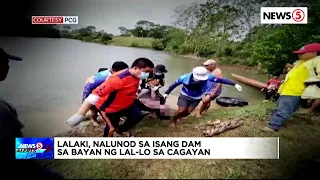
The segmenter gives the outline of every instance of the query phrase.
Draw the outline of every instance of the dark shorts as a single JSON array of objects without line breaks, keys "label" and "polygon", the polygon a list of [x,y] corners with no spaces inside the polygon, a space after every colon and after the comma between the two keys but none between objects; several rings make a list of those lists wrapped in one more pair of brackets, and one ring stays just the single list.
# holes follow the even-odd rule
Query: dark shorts
[{"label": "dark shorts", "polygon": [[202,99],[193,99],[184,95],[180,94],[179,99],[178,97],[178,101],[177,103],[178,107],[190,108],[194,108],[197,107],[201,100]]},{"label": "dark shorts", "polygon": [[[144,114],[142,114],[141,110],[136,103],[133,103],[130,107],[114,113],[106,113],[106,115],[110,121],[110,122],[112,125],[116,130],[116,132],[123,133],[121,132],[125,132],[131,129],[136,125],[144,118]],[[105,128],[104,135],[105,137],[109,135],[107,134],[110,134],[110,128],[107,123]],[[123,116],[127,117],[127,119],[123,124],[119,126],[120,120],[121,117],[125,117]]]}]

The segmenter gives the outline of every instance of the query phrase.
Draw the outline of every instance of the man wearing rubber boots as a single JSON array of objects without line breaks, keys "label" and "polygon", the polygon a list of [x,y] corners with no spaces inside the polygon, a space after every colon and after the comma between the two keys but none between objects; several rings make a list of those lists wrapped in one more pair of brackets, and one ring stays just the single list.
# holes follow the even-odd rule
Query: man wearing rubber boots
[{"label": "man wearing rubber boots", "polygon": [[[104,132],[104,137],[112,137],[115,130],[119,134],[127,132],[143,119],[144,116],[138,106],[134,102],[136,98],[136,92],[138,91],[140,80],[146,79],[153,70],[154,64],[149,59],[145,58],[138,58],[132,64],[131,68],[126,69],[116,73],[111,76],[92,92],[86,99],[76,114],[71,117],[68,121],[80,121],[86,116],[84,116],[93,104],[100,110],[100,113],[106,122],[106,126]],[[127,116],[127,120],[123,124],[119,126],[120,117]]]},{"label": "man wearing rubber boots", "polygon": [[164,95],[165,98],[170,94],[173,89],[180,85],[183,85],[180,96],[179,96],[177,104],[178,106],[178,110],[176,114],[170,122],[170,127],[176,127],[177,124],[182,118],[187,116],[194,110],[201,100],[203,95],[204,95],[208,88],[208,81],[231,85],[235,86],[239,91],[243,91],[240,85],[236,84],[228,79],[218,78],[208,73],[207,69],[201,66],[198,67],[194,68],[192,72],[181,76],[171,85],[170,85],[168,89]]},{"label": "man wearing rubber boots", "polygon": [[[215,100],[221,93],[222,89],[222,85],[221,83],[217,83],[212,81],[208,81],[208,88],[203,99],[202,100],[202,104],[198,113],[197,112],[197,117],[201,117],[202,113],[207,111],[210,107],[211,105],[211,101]],[[215,60],[208,60],[202,64],[213,76],[220,78],[224,78],[223,77],[222,71],[218,68],[217,69],[217,64]]]}]

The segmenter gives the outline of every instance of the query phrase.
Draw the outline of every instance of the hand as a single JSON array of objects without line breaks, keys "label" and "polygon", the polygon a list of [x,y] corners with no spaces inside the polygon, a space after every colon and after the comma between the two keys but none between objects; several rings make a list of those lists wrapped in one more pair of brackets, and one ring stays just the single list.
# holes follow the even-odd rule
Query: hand
[{"label": "hand", "polygon": [[72,127],[76,125],[85,120],[85,116],[83,115],[75,114],[69,118],[65,123]]},{"label": "hand", "polygon": [[152,91],[156,91],[160,88],[157,86],[155,86],[151,88]]},{"label": "hand", "polygon": [[238,91],[242,91],[242,87],[240,85],[236,84],[235,87]]},{"label": "hand", "polygon": [[168,96],[168,94],[164,94],[163,97],[165,100]]},{"label": "hand", "polygon": [[211,100],[211,96],[209,95],[205,95],[207,96],[203,97],[202,101],[203,99],[203,102],[209,102]]}]

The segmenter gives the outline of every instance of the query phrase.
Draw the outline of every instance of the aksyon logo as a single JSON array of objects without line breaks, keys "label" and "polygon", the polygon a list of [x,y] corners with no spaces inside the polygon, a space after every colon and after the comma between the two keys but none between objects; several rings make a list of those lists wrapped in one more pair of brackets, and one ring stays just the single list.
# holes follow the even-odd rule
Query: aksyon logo
[{"label": "aksyon logo", "polygon": [[261,24],[307,24],[308,20],[308,11],[307,7],[261,7]]}]

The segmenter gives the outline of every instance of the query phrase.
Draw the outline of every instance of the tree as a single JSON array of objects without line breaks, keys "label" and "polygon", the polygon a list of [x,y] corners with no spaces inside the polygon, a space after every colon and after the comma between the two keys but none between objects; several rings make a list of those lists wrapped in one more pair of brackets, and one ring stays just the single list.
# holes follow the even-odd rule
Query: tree
[{"label": "tree", "polygon": [[129,31],[127,28],[123,27],[119,27],[118,30],[120,31],[121,35],[127,34]]},{"label": "tree", "polygon": [[63,30],[68,31],[70,31],[72,28],[69,26],[63,26]]},{"label": "tree", "polygon": [[199,4],[195,2],[194,3],[187,5],[181,5],[175,8],[173,18],[175,19],[173,23],[175,25],[184,29],[189,33],[195,28],[198,20],[197,15],[199,12]]},{"label": "tree", "polygon": [[85,29],[90,33],[92,33],[96,31],[96,27],[92,26],[87,26]]}]

